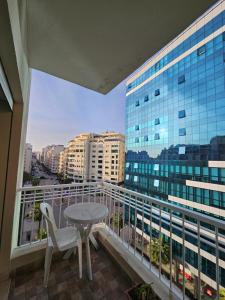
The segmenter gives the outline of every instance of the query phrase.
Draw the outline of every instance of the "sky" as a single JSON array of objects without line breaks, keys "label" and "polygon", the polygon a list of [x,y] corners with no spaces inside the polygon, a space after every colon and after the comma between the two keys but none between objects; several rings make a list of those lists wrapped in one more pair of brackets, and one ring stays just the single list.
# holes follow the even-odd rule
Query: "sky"
[{"label": "sky", "polygon": [[26,140],[33,145],[33,151],[39,151],[44,147],[51,144],[62,144],[66,145],[68,141],[77,135],[83,132],[92,132],[99,133],[111,130],[124,133],[125,123],[125,80],[105,96],[67,81],[55,77],[33,69],[32,74],[28,120],[27,136]]}]

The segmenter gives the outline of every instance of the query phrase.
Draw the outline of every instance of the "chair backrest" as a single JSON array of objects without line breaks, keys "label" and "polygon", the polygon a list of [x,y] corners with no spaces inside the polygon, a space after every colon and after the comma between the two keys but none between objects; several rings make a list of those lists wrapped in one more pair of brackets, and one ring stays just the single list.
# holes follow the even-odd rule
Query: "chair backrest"
[{"label": "chair backrest", "polygon": [[40,205],[40,209],[44,217],[46,222],[47,232],[48,238],[50,237],[52,241],[54,247],[58,247],[56,238],[55,233],[56,229],[57,231],[57,227],[56,225],[54,216],[52,207],[50,204],[46,203],[41,203]]}]

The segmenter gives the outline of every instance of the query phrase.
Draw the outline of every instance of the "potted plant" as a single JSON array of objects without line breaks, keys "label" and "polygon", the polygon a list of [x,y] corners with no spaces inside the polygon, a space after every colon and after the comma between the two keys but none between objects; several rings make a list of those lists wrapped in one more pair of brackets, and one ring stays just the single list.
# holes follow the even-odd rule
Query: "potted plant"
[{"label": "potted plant", "polygon": [[155,293],[152,288],[152,283],[140,283],[142,284],[138,284],[131,288],[126,291],[127,299],[132,300],[160,300],[160,299]]}]

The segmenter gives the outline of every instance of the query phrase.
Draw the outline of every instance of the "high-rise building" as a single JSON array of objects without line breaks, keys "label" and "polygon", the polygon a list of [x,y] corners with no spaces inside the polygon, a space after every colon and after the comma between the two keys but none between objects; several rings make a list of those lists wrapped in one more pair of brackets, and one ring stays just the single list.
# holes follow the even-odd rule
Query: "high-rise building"
[{"label": "high-rise building", "polygon": [[42,149],[42,162],[51,172],[55,174],[58,173],[60,157],[60,152],[64,150],[64,146],[62,145],[50,145]]},{"label": "high-rise building", "polygon": [[119,184],[124,181],[124,137],[122,134],[113,132],[106,132],[101,134],[87,133],[80,134],[70,141],[64,151],[60,155],[60,166],[59,173],[66,174],[65,177],[72,179],[76,182],[90,181],[103,180]]},{"label": "high-rise building", "polygon": [[[128,79],[126,97],[126,152],[125,185],[128,188],[180,206],[224,220],[225,216],[225,34],[224,30],[225,14],[223,7],[218,5],[201,17],[153,57]],[[216,279],[215,270],[215,255],[212,261],[207,254],[202,260],[202,269],[208,283]],[[196,251],[193,246],[197,239],[192,237],[188,239],[191,244],[186,252],[186,261],[196,274],[198,268]],[[176,248],[179,254],[180,245],[178,241]],[[164,238],[169,238],[167,233]]]},{"label": "high-rise building", "polygon": [[24,171],[30,174],[31,173],[32,163],[32,145],[30,143],[26,143],[25,147],[24,156]]}]

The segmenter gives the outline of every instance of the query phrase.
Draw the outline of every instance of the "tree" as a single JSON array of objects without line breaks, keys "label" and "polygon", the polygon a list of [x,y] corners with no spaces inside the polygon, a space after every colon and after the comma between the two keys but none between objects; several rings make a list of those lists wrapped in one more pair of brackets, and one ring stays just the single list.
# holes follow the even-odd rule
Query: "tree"
[{"label": "tree", "polygon": [[151,262],[155,263],[159,263],[160,259],[160,247],[161,249],[161,263],[166,264],[169,262],[169,247],[168,243],[165,242],[162,237],[158,238],[153,238],[151,244],[151,254],[150,251],[150,245],[148,245],[147,250],[151,258]]},{"label": "tree", "polygon": [[38,178],[33,178],[32,181],[32,185],[34,186],[38,186],[40,182],[40,179]]},{"label": "tree", "polygon": [[31,174],[25,171],[23,173],[23,185],[26,181],[27,182],[32,180],[32,178]]}]

